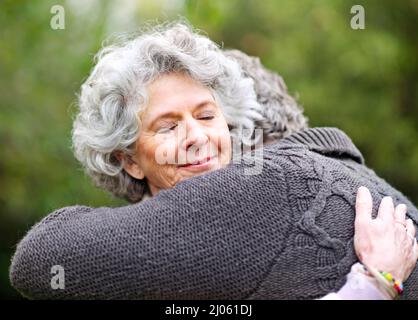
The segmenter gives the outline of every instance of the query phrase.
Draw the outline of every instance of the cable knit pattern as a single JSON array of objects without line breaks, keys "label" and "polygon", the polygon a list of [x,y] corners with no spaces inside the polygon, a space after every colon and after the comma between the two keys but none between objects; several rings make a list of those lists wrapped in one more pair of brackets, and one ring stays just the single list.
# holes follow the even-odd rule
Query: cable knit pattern
[{"label": "cable knit pattern", "polygon": [[[355,199],[357,188],[362,185],[370,188],[374,201],[374,215],[383,196],[388,195],[408,206],[408,215],[417,225],[418,211],[411,202],[365,166],[362,155],[343,132],[335,128],[312,128],[296,133],[276,143],[264,146],[261,173],[257,175],[244,175],[244,170],[255,165],[248,157],[240,163],[231,163],[228,167],[180,182],[175,188],[161,191],[157,196],[136,204],[117,208],[102,207],[94,208],[76,205],[56,210],[33,227],[19,243],[10,268],[10,277],[12,285],[28,298],[91,299],[314,299],[341,288],[352,265],[357,261],[353,246]],[[53,265],[61,265],[65,271],[65,289],[52,289],[50,285]],[[405,284],[404,299],[418,299],[418,274],[416,269]]]}]

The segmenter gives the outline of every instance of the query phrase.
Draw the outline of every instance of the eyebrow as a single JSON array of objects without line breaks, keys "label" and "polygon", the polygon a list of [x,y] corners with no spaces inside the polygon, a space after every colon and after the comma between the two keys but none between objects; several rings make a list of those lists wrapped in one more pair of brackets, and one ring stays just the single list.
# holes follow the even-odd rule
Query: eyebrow
[{"label": "eyebrow", "polygon": [[[150,125],[149,128],[153,128],[153,127],[157,121],[163,119],[163,118],[172,117],[176,116],[178,114],[177,112],[169,111],[164,113],[163,113],[152,120]],[[199,109],[204,106],[211,104],[214,106],[216,106],[214,102],[210,100],[206,100],[199,103],[194,107],[194,111],[198,110]]]}]

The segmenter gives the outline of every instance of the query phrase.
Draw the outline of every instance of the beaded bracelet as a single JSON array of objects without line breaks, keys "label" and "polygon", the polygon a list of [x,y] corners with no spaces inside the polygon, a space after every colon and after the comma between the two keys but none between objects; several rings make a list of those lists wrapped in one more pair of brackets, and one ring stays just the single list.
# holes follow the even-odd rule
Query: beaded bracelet
[{"label": "beaded bracelet", "polygon": [[386,272],[380,272],[385,278],[385,279],[389,281],[390,285],[396,290],[399,295],[401,295],[403,292],[403,285],[401,281],[395,280],[391,274]]},{"label": "beaded bracelet", "polygon": [[403,292],[403,286],[402,282],[399,281],[394,279],[394,278],[391,273],[386,272],[382,272],[372,267],[368,266],[367,267],[363,265],[363,267],[367,273],[374,277],[377,281],[381,288],[387,292],[392,299],[397,299]]}]

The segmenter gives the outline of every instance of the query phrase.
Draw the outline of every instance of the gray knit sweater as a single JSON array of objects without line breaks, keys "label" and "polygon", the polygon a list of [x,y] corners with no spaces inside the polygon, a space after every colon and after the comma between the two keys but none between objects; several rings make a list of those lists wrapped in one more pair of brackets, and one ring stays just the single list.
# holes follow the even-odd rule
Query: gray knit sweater
[{"label": "gray knit sweater", "polygon": [[[245,175],[243,170],[252,166],[251,160],[231,164],[225,168],[181,182],[172,189],[162,191],[151,199],[135,204],[117,208],[102,207],[94,208],[78,205],[58,209],[36,224],[18,244],[10,269],[11,285],[28,298],[90,299],[308,299],[317,298],[341,287],[352,264],[357,261],[353,246],[354,203],[357,189],[361,184],[370,188],[374,201],[374,215],[383,196],[391,195],[396,203],[403,202],[408,206],[408,216],[418,223],[418,211],[411,202],[365,166],[362,155],[343,132],[334,128],[313,128],[294,134],[276,143],[264,146],[263,171],[258,175]],[[51,289],[51,268],[55,265],[63,266],[65,273],[65,289]],[[416,268],[406,283],[404,299],[418,299],[418,273]]]}]

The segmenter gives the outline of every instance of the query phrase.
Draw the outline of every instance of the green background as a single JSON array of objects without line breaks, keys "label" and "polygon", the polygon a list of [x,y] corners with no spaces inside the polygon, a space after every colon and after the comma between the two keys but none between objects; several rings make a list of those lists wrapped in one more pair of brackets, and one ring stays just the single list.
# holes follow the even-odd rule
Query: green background
[{"label": "green background", "polygon": [[[291,93],[297,97],[310,121],[310,126],[336,126],[348,133],[365,157],[366,163],[381,176],[408,196],[414,203],[418,201],[418,1],[300,0],[231,0],[189,1],[185,0],[121,1],[76,0],[66,1],[31,1],[3,0],[0,4],[0,227],[0,298],[19,298],[19,294],[10,287],[8,273],[11,257],[17,242],[33,224],[55,209],[75,204],[94,206],[118,206],[127,204],[95,188],[83,172],[73,156],[70,148],[72,119],[76,110],[76,93],[92,66],[92,58],[106,37],[122,31],[134,31],[146,21],[166,21],[183,15],[197,28],[206,32],[213,40],[227,48],[238,48],[252,55],[259,56],[264,64],[282,75]],[[360,3],[365,9],[366,30],[354,30],[349,26],[352,15],[349,8]],[[51,7],[58,4],[65,8],[65,30],[51,30]]]}]

